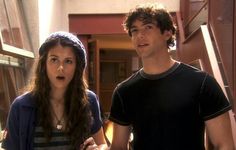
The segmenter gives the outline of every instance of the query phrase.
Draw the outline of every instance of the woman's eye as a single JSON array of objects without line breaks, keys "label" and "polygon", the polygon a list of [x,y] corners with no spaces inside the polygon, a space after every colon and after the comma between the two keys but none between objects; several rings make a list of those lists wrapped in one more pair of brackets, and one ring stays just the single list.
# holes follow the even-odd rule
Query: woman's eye
[{"label": "woman's eye", "polygon": [[73,62],[73,61],[69,59],[65,61],[67,65],[68,64],[72,64]]},{"label": "woman's eye", "polygon": [[54,62],[52,63],[57,62],[57,58],[52,58],[51,57],[50,62]]}]

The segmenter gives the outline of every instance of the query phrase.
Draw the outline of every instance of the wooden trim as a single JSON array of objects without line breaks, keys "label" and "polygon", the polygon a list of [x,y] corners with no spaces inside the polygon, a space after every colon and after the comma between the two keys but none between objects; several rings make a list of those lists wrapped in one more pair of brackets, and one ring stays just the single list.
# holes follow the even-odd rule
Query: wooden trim
[{"label": "wooden trim", "polygon": [[185,0],[180,0],[180,11],[182,19],[181,17],[182,20],[183,18],[183,23],[185,23],[187,18],[189,18],[189,1]]},{"label": "wooden trim", "polygon": [[69,17],[69,28],[70,32],[75,33],[79,35],[85,35],[104,34],[122,34],[126,33],[123,28],[123,26],[122,26],[125,15],[123,14],[70,14]]},{"label": "wooden trim", "polygon": [[203,2],[206,0],[190,0],[190,3],[194,3]]},{"label": "wooden trim", "polygon": [[[233,55],[234,57],[233,64],[232,64],[234,69],[233,70],[233,75],[234,73],[233,77],[233,81],[234,81],[233,85],[233,89],[234,93],[233,92],[234,96],[234,109],[233,109],[236,114],[236,17],[235,19],[236,13],[236,3],[234,0],[234,9],[233,7],[234,12],[233,17],[234,15],[233,20],[233,34],[234,32],[233,37],[233,42],[234,40],[233,45]],[[235,117],[235,122],[236,120],[236,115]]]},{"label": "wooden trim", "polygon": [[179,35],[181,44],[183,41],[184,43],[185,37],[183,26],[183,23],[181,17],[181,13],[180,12],[176,12],[176,19],[179,33],[178,31]]},{"label": "wooden trim", "polygon": [[100,92],[100,53],[99,42],[100,41],[96,40],[96,44],[95,57],[95,79],[96,85],[95,83],[97,91],[97,94],[100,98],[101,93]]}]

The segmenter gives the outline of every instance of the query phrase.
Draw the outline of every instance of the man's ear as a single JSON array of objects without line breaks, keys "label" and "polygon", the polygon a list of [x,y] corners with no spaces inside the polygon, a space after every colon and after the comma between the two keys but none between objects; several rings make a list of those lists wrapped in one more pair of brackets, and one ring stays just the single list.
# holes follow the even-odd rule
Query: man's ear
[{"label": "man's ear", "polygon": [[170,39],[172,35],[172,31],[170,30],[165,30],[164,33],[165,38],[166,36],[166,40],[169,40]]}]

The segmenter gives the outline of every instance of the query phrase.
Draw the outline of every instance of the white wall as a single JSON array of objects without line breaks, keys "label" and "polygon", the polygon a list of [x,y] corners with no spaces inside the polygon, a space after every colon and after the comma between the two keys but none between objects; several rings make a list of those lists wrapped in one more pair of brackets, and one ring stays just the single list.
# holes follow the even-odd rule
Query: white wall
[{"label": "white wall", "polygon": [[69,24],[65,20],[64,14],[67,13],[64,11],[64,7],[62,4],[63,0],[38,0],[39,12],[39,35],[40,43],[42,43],[49,34],[56,31],[60,30],[64,30],[66,31],[69,29],[65,29],[63,28],[64,24]]},{"label": "white wall", "polygon": [[[102,14],[127,13],[130,9],[135,7],[136,5],[141,4],[145,2],[157,2],[156,0],[38,0],[39,6],[39,27],[40,39],[40,43],[42,43],[49,33],[60,30],[69,31],[68,14]],[[166,8],[170,11],[178,11],[179,9],[179,0],[159,0],[158,2],[161,3],[166,6]]]},{"label": "white wall", "polygon": [[39,18],[38,13],[39,15],[38,6],[38,0],[23,0],[22,3],[25,15],[26,25],[29,31],[29,39],[32,44],[33,50],[36,51],[37,51],[39,43]]}]

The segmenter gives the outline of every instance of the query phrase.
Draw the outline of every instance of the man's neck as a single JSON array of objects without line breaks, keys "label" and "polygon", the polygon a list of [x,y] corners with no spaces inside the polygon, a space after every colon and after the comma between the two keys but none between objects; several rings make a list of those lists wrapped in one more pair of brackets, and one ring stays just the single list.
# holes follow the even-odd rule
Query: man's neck
[{"label": "man's neck", "polygon": [[151,58],[148,60],[143,61],[143,69],[145,73],[150,74],[159,74],[164,72],[171,68],[175,63],[176,61],[170,57],[164,59],[159,57],[160,59]]}]

